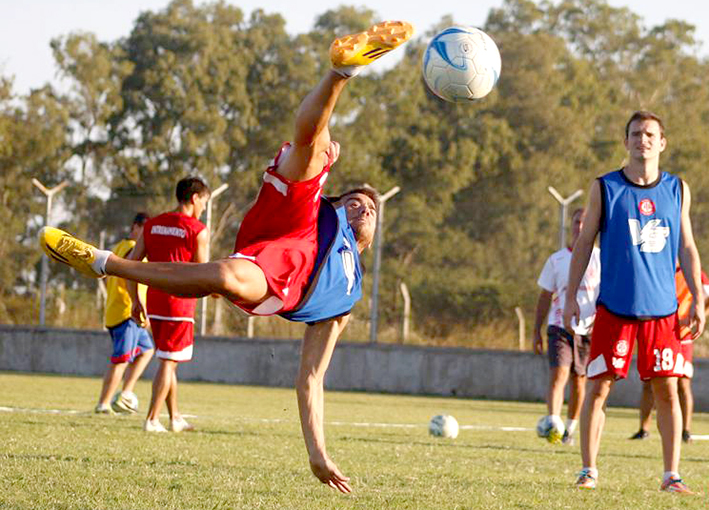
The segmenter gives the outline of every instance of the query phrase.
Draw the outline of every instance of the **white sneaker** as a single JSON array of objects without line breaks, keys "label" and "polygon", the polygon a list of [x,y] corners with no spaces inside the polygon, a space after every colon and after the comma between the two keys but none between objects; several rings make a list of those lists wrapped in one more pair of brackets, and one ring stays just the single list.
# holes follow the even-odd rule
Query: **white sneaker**
[{"label": "white sneaker", "polygon": [[94,410],[94,413],[99,414],[105,414],[110,415],[114,414],[110,406],[105,404],[97,404]]},{"label": "white sneaker", "polygon": [[144,431],[149,432],[167,432],[167,429],[161,424],[159,420],[146,420],[143,427]]},{"label": "white sneaker", "polygon": [[170,424],[170,428],[172,432],[192,431],[196,428],[187,422],[184,418],[180,417],[180,418],[175,420],[171,420]]}]

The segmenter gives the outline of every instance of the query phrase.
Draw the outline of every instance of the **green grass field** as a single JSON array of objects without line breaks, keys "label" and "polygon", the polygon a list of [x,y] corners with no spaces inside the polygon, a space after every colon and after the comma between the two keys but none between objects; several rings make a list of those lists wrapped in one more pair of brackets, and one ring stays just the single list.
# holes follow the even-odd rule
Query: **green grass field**
[{"label": "green grass field", "polygon": [[[343,496],[322,485],[310,474],[297,416],[294,390],[193,383],[180,383],[182,410],[199,429],[194,433],[149,435],[141,431],[141,416],[97,416],[90,413],[101,384],[99,379],[0,373],[0,508],[5,509],[321,509],[634,509],[707,508],[709,441],[696,441],[682,450],[682,473],[687,483],[701,496],[681,496],[659,492],[661,465],[658,433],[642,443],[626,440],[637,427],[637,412],[623,409],[610,409],[600,459],[599,488],[594,492],[579,491],[572,485],[580,465],[578,446],[551,445],[537,438],[532,429],[545,408],[538,404],[334,392],[326,393],[327,438],[330,454],[350,479],[355,493]],[[463,428],[457,440],[436,439],[427,435],[428,418],[442,411],[454,415]],[[709,434],[708,416],[696,415],[694,433]],[[149,397],[149,384],[142,381],[137,391],[144,409]],[[504,431],[502,427],[524,427],[526,431]]]}]

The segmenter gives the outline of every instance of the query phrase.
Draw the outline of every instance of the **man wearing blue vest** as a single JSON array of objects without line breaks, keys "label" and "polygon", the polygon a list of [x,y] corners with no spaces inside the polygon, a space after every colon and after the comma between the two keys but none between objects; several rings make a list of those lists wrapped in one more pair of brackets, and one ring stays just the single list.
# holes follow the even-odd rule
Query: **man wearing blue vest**
[{"label": "man wearing blue vest", "polygon": [[[683,375],[684,363],[679,335],[678,306],[675,285],[675,270],[677,257],[695,303],[703,303],[700,260],[693,236],[689,212],[691,200],[689,186],[677,177],[659,169],[659,159],[667,144],[662,122],[656,114],[640,110],[633,114],[626,125],[624,142],[628,155],[628,164],[595,180],[591,186],[586,220],[572,254],[564,315],[565,328],[570,330],[572,318],[578,318],[579,310],[575,297],[596,237],[600,231],[601,267],[602,277],[587,375],[592,384],[585,398],[580,425],[583,468],[576,482],[578,488],[595,489],[598,476],[596,463],[605,416],[605,404],[614,381],[627,377],[635,340],[638,344],[637,367],[642,380],[651,382],[657,408],[657,423],[662,439],[664,473],[660,490],[681,493],[691,493],[679,474],[682,420],[677,390],[677,379]],[[692,304],[689,316],[694,339],[703,332],[705,321],[704,308]]]},{"label": "man wearing blue vest", "polygon": [[358,255],[373,242],[378,208],[378,193],[368,186],[352,189],[336,199],[323,198],[322,190],[332,165],[339,157],[340,145],[330,139],[328,124],[338,98],[345,85],[368,64],[407,41],[414,31],[407,22],[391,21],[377,24],[363,32],[336,38],[329,49],[332,67],[302,102],[296,116],[293,142],[284,144],[264,174],[258,198],[242,222],[236,240],[235,253],[228,258],[204,263],[141,262],[121,259],[81,241],[58,229],[46,227],[40,232],[40,244],[50,258],[73,267],[86,276],[100,278],[106,275],[120,276],[181,297],[201,297],[212,294],[222,295],[241,308],[256,315],[281,315],[291,320],[307,323],[296,384],[301,424],[312,472],[323,483],[346,494],[352,491],[348,480],[326,453],[324,430],[324,377],[336,343],[347,322],[351,309],[362,296],[362,275]]}]

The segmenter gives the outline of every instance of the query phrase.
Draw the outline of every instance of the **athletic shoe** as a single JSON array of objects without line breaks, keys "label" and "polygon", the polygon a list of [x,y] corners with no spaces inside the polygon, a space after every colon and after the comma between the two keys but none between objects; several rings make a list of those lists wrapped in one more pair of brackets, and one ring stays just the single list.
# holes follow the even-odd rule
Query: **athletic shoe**
[{"label": "athletic shoe", "polygon": [[91,264],[95,261],[95,257],[94,252],[96,248],[86,243],[59,229],[51,227],[43,227],[39,233],[39,242],[42,248],[49,258],[72,267],[82,274],[89,277],[96,278],[103,278],[105,275],[100,274],[92,268]]},{"label": "athletic shoe", "polygon": [[94,410],[95,415],[96,414],[105,414],[110,415],[114,414],[110,406],[105,404],[97,404]]},{"label": "athletic shoe", "polygon": [[561,441],[562,443],[563,444],[571,446],[574,445],[574,440],[573,436],[568,433],[568,430],[565,430],[564,434]]},{"label": "athletic shoe", "polygon": [[187,422],[184,418],[180,417],[179,419],[175,420],[171,420],[170,425],[170,430],[174,432],[192,431],[196,428]]},{"label": "athletic shoe", "polygon": [[692,438],[691,434],[689,430],[683,430],[682,435],[682,440],[683,442],[688,444],[692,442]]},{"label": "athletic shoe", "polygon": [[596,478],[592,475],[588,469],[582,469],[578,476],[576,483],[576,487],[580,489],[596,489]]},{"label": "athletic shoe", "polygon": [[146,420],[143,427],[144,431],[148,432],[152,432],[159,433],[167,432],[167,429],[161,424],[159,420]]},{"label": "athletic shoe", "polygon": [[661,484],[660,490],[663,491],[676,493],[687,494],[689,495],[694,494],[680,478],[671,477],[667,480]]},{"label": "athletic shoe", "polygon": [[649,437],[649,432],[645,430],[641,429],[629,438],[631,440],[643,440]]},{"label": "athletic shoe", "polygon": [[413,35],[413,28],[411,24],[403,21],[386,21],[372,26],[366,31],[341,37],[334,40],[330,48],[330,58],[333,66],[337,72],[348,77],[353,76],[358,72],[358,68],[369,64],[407,41]]},{"label": "athletic shoe", "polygon": [[116,413],[131,414],[138,412],[138,400],[135,394],[131,392],[119,392],[113,399],[111,403],[112,408]]}]

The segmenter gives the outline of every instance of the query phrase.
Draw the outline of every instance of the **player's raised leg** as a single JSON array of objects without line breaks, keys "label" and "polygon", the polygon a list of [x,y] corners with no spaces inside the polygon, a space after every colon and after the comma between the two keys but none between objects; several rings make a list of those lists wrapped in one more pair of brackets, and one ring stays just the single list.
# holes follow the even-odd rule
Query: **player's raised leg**
[{"label": "player's raised leg", "polygon": [[95,278],[101,278],[106,275],[117,276],[150,286],[172,294],[187,297],[202,297],[214,293],[223,295],[231,299],[248,302],[261,302],[268,294],[268,287],[262,271],[255,265],[246,260],[226,259],[205,263],[140,262],[121,258],[82,241],[59,229],[44,226],[39,235],[39,242],[45,252],[51,259],[69,265],[84,275]]},{"label": "player's raised leg", "polygon": [[277,172],[290,181],[304,181],[315,177],[321,173],[324,166],[333,163],[339,155],[339,144],[330,140],[328,125],[336,103],[348,79],[356,75],[365,66],[407,41],[413,33],[413,28],[409,23],[400,21],[388,21],[374,25],[365,31],[334,39],[330,49],[330,57],[333,68],[324,76],[318,84],[303,100],[296,115],[295,130],[293,142],[284,159],[278,166]]}]

